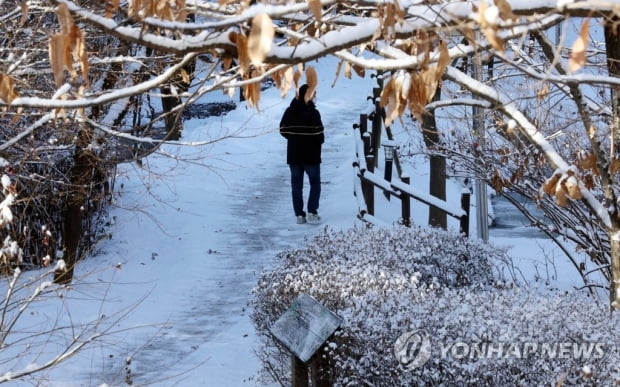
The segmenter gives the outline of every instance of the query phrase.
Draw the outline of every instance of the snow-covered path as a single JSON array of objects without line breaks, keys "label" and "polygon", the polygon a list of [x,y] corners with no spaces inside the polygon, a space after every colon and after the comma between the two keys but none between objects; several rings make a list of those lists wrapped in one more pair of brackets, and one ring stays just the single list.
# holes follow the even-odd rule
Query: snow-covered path
[{"label": "snow-covered path", "polygon": [[189,288],[190,294],[182,294],[171,322],[142,352],[134,356],[136,378],[146,381],[158,379],[161,369],[175,368],[180,371],[179,363],[187,366],[200,364],[199,368],[189,374],[186,380],[212,386],[239,385],[246,382],[253,386],[257,365],[252,349],[254,335],[247,307],[248,298],[261,270],[268,265],[279,251],[300,246],[306,238],[321,231],[323,227],[351,227],[356,221],[355,202],[350,200],[351,206],[341,206],[342,200],[333,198],[351,193],[352,181],[350,165],[351,133],[346,130],[354,121],[342,115],[343,128],[332,127],[323,152],[324,157],[321,212],[324,221],[319,225],[297,225],[291,210],[288,168],[284,162],[285,141],[276,132],[243,141],[254,142],[265,160],[252,154],[253,165],[246,165],[235,172],[227,172],[227,187],[221,187],[225,192],[206,192],[204,200],[212,200],[212,206],[224,206],[228,214],[204,214],[204,229],[183,237],[204,241],[201,264],[186,269],[202,273]]},{"label": "snow-covered path", "polygon": [[[249,297],[261,270],[270,265],[278,251],[299,246],[326,227],[335,229],[348,228],[359,222],[356,218],[357,205],[352,193],[353,124],[368,107],[366,99],[359,97],[369,93],[358,84],[343,79],[341,88],[349,88],[344,93],[355,97],[344,101],[339,93],[330,98],[328,88],[319,92],[318,106],[326,128],[326,142],[323,149],[321,224],[296,225],[292,211],[288,167],[285,161],[285,141],[277,131],[280,116],[290,101],[291,93],[283,101],[275,90],[264,92],[260,113],[242,106],[223,117],[186,122],[184,140],[196,141],[234,132],[243,126],[242,138],[228,138],[207,148],[182,149],[167,146],[166,151],[187,161],[178,162],[173,158],[153,156],[144,161],[142,169],[129,164],[118,183],[123,185],[119,206],[114,212],[116,220],[111,239],[100,244],[97,255],[80,265],[79,271],[85,273],[122,262],[122,269],[115,271],[112,281],[109,310],[125,307],[143,296],[147,296],[122,323],[123,327],[143,327],[124,332],[103,346],[84,354],[89,357],[90,369],[83,369],[84,360],[79,358],[71,362],[78,370],[71,375],[80,374],[89,385],[104,381],[115,385],[129,375],[134,384],[227,386],[254,385],[259,365],[253,353],[255,335],[247,307]],[[186,160],[203,158],[207,167]],[[66,373],[51,378],[62,380]]]}]

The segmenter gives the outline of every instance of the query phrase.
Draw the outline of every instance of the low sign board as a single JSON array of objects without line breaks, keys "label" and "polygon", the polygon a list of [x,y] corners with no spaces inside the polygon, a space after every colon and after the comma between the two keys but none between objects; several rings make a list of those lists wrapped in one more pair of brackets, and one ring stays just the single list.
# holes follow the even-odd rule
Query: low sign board
[{"label": "low sign board", "polygon": [[342,324],[343,319],[322,305],[316,300],[310,296],[305,294],[300,294],[296,300],[289,308],[274,324],[270,329],[271,333],[294,354],[303,362],[307,362],[335,331]]}]

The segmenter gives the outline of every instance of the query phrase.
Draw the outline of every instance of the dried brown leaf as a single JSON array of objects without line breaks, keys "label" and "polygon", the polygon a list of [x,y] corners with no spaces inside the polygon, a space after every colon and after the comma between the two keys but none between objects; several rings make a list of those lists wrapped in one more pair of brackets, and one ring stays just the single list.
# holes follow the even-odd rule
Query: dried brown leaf
[{"label": "dried brown leaf", "polygon": [[509,185],[509,182],[502,178],[497,168],[495,168],[492,179],[491,184],[494,189],[495,189],[496,193],[500,194],[503,190],[503,188]]},{"label": "dried brown leaf", "polygon": [[558,188],[555,193],[556,201],[557,204],[561,207],[566,207],[568,203],[567,194],[566,190],[560,185],[558,185]]},{"label": "dried brown leaf", "polygon": [[64,2],[59,4],[56,11],[58,16],[60,26],[63,34],[68,34],[70,30],[74,23],[71,14],[68,9],[68,6]]},{"label": "dried brown leaf", "polygon": [[420,72],[422,78],[426,87],[423,103],[425,105],[431,101],[435,94],[441,77],[437,78],[437,66],[433,65],[426,70]]},{"label": "dried brown leaf", "polygon": [[506,0],[494,0],[496,5],[499,10],[499,16],[504,20],[511,20],[516,19],[509,2]]},{"label": "dried brown leaf", "polygon": [[574,72],[580,69],[585,66],[586,60],[586,50],[589,34],[589,18],[583,22],[581,27],[580,34],[574,43],[572,47],[572,51],[569,60],[569,71]]},{"label": "dried brown leaf", "polygon": [[365,76],[365,69],[362,67],[358,65],[354,64],[352,64],[351,67],[360,78],[364,78]]},{"label": "dried brown leaf", "polygon": [[293,81],[295,88],[296,92],[296,96],[298,96],[299,82],[300,79],[302,75],[302,71],[298,70],[294,72],[293,77]]},{"label": "dried brown leaf", "polygon": [[617,174],[620,170],[620,160],[616,158],[611,161],[610,170],[611,173],[613,174]]},{"label": "dried brown leaf", "polygon": [[305,94],[304,99],[306,103],[311,100],[314,96],[318,85],[318,77],[315,68],[310,65],[306,70],[306,81],[308,88]]},{"label": "dried brown leaf", "polygon": [[478,2],[478,17],[482,33],[489,42],[494,49],[503,55],[505,51],[505,44],[503,40],[499,37],[498,32],[498,28],[495,22],[489,22],[486,18],[486,12],[488,5],[484,2]]},{"label": "dried brown leaf", "polygon": [[589,190],[591,190],[595,188],[595,181],[592,175],[591,174],[587,174],[582,177],[582,181],[584,182],[584,186]]},{"label": "dried brown leaf", "polygon": [[505,42],[499,37],[497,27],[489,27],[487,28],[482,28],[482,32],[493,48],[503,55],[505,51]]},{"label": "dried brown leaf", "polygon": [[250,61],[248,53],[248,48],[247,37],[242,34],[238,34],[236,41],[237,52],[239,63],[240,69],[240,73],[242,76],[248,73],[250,68]]},{"label": "dried brown leaf", "polygon": [[542,86],[537,92],[536,98],[538,101],[542,101],[549,95],[550,89],[549,84],[546,82],[544,82]]},{"label": "dried brown leaf", "polygon": [[393,6],[394,4],[394,11],[395,17],[398,23],[403,24],[405,20],[406,15],[406,11],[400,7],[400,5],[398,1],[394,1]]},{"label": "dried brown leaf", "polygon": [[73,68],[73,60],[81,58],[81,54],[84,50],[84,46],[83,33],[77,26],[73,25],[71,28],[70,33],[65,37],[68,41],[68,47],[70,51],[70,57],[65,56],[65,65],[69,71],[72,77],[77,77],[77,72]]},{"label": "dried brown leaf", "polygon": [[120,0],[106,0],[105,3],[105,17],[107,18],[111,18],[118,10],[120,4]]},{"label": "dried brown leaf", "polygon": [[335,73],[335,77],[333,82],[331,86],[332,88],[335,87],[337,81],[340,74],[340,72],[342,68],[343,60],[340,60],[337,65],[336,71]]},{"label": "dried brown leaf", "polygon": [[146,17],[155,16],[157,13],[157,9],[156,4],[157,6],[156,0],[142,0],[143,5],[141,9],[142,16]]},{"label": "dried brown leaf", "polygon": [[187,20],[187,15],[188,15],[186,7],[186,1],[184,0],[175,0],[175,13],[176,15],[175,20],[181,22],[183,22]]},{"label": "dried brown leaf", "polygon": [[248,106],[252,107],[256,107],[258,110],[258,104],[260,97],[260,84],[258,83],[253,83],[246,85],[244,88],[244,96],[248,104]]},{"label": "dried brown leaf", "polygon": [[543,185],[543,191],[548,194],[552,196],[554,195],[556,190],[556,186],[560,179],[561,175],[559,174],[554,174],[552,177],[547,179]]},{"label": "dried brown leaf", "polygon": [[478,21],[482,29],[483,28],[488,28],[489,26],[485,14],[488,7],[488,6],[485,1],[482,1],[478,3],[478,7],[477,11],[478,15]]},{"label": "dried brown leaf", "polygon": [[403,112],[406,105],[401,102],[400,98],[397,96],[391,98],[386,108],[386,116],[384,122],[385,127],[389,127],[394,120],[402,115]]},{"label": "dried brown leaf", "polygon": [[288,92],[293,85],[293,69],[292,67],[288,67],[284,72],[282,79],[283,80],[281,90],[281,96],[284,97]]},{"label": "dried brown leaf", "polygon": [[395,16],[395,12],[394,8],[393,3],[386,3],[384,9],[383,32],[384,36],[390,41],[394,36],[396,20]]},{"label": "dried brown leaf", "polygon": [[[84,32],[79,29],[76,25],[72,25],[71,32],[68,37],[69,43],[71,47],[71,52],[73,59],[79,62],[82,73],[83,78],[88,84],[88,77],[89,65],[88,58],[85,46],[85,36]],[[73,70],[72,61],[68,62],[70,63],[65,63],[74,78],[78,74]]]},{"label": "dried brown leaf", "polygon": [[154,6],[154,13],[148,16],[155,16],[163,20],[172,20],[174,19],[173,15],[173,11],[168,1],[156,1],[150,0]]},{"label": "dried brown leaf", "polygon": [[465,38],[472,47],[477,47],[478,43],[475,38],[475,34],[473,30],[472,29],[468,27],[464,27],[462,31],[462,33]]},{"label": "dried brown leaf", "polygon": [[[238,15],[239,14],[240,14],[250,7],[251,3],[251,0],[242,0],[241,3],[241,7],[239,7]],[[234,0],[232,1],[231,1],[234,5],[235,1]]]},{"label": "dried brown leaf", "polygon": [[180,72],[183,83],[188,84],[188,85],[191,83],[191,79],[189,74],[186,70],[182,68]]},{"label": "dried brown leaf", "polygon": [[347,79],[351,79],[352,77],[352,67],[350,63],[351,62],[345,62],[345,67],[344,74]]},{"label": "dried brown leaf", "polygon": [[431,47],[430,40],[429,36],[427,32],[423,30],[419,30],[416,36],[415,45],[416,43],[416,54],[419,58],[419,56],[423,56],[423,60],[419,63],[421,68],[426,68],[430,62],[430,55]]},{"label": "dried brown leaf", "polygon": [[524,172],[522,168],[518,168],[513,174],[511,177],[510,182],[513,184],[521,180],[523,176]]},{"label": "dried brown leaf", "polygon": [[393,95],[394,88],[394,84],[395,80],[394,77],[390,77],[388,81],[384,86],[381,92],[380,99],[380,106],[383,107],[387,106],[389,102],[390,96]]},{"label": "dried brown leaf", "polygon": [[563,181],[563,188],[566,192],[570,198],[577,200],[584,198],[577,182],[574,178],[568,178]]},{"label": "dried brown leaf", "polygon": [[4,74],[0,74],[0,97],[3,101],[9,105],[11,105],[12,101],[19,96],[15,89],[14,82],[12,78],[8,75]]},{"label": "dried brown leaf", "polygon": [[249,37],[247,41],[248,55],[251,63],[256,66],[262,64],[270,50],[275,34],[275,30],[271,18],[265,12],[257,15],[253,18]]},{"label": "dried brown leaf", "polygon": [[[277,89],[280,90],[283,80],[282,81],[283,75],[283,71],[285,70],[277,70],[279,71],[272,72],[271,77],[273,79]],[[267,69],[270,70],[271,70],[272,65],[271,67]]]},{"label": "dried brown leaf", "polygon": [[593,154],[589,154],[584,157],[582,157],[579,159],[575,161],[575,165],[584,170],[590,170],[594,176],[596,176],[600,175],[600,172],[598,168],[597,161],[597,157]]},{"label": "dried brown leaf", "polygon": [[435,77],[438,82],[442,79],[443,75],[451,60],[447,44],[444,40],[441,40],[439,44],[439,59],[437,63]]},{"label": "dried brown leaf", "polygon": [[426,94],[427,87],[426,87],[424,79],[420,73],[412,74],[411,84],[409,94],[407,99],[408,101],[408,106],[411,112],[417,119],[421,121],[424,113],[427,99]]},{"label": "dried brown leaf", "polygon": [[22,0],[20,4],[21,12],[20,26],[23,26],[28,20],[29,9],[27,1],[23,0]]},{"label": "dried brown leaf", "polygon": [[55,82],[58,87],[62,85],[64,81],[64,63],[65,41],[65,36],[62,34],[55,34],[50,37],[49,47],[49,51],[50,63]]},{"label": "dried brown leaf", "polygon": [[308,4],[309,8],[317,21],[321,21],[322,17],[322,8],[320,0],[308,0]]},{"label": "dried brown leaf", "polygon": [[128,14],[130,18],[135,18],[139,16],[139,14],[143,7],[142,2],[142,0],[129,0]]},{"label": "dried brown leaf", "polygon": [[222,58],[222,67],[224,71],[228,71],[232,66],[233,62],[233,58],[229,56],[227,56]]},{"label": "dried brown leaf", "polygon": [[386,107],[386,115],[384,125],[387,127],[398,117],[404,112],[404,108],[406,105],[406,101],[402,99],[401,94],[403,77],[393,76],[390,79],[381,94],[380,105]]}]

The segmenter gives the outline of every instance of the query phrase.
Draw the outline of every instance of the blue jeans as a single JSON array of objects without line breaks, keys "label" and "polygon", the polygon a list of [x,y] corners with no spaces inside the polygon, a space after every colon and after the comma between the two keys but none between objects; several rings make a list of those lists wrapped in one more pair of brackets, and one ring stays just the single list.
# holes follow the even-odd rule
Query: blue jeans
[{"label": "blue jeans", "polygon": [[320,164],[306,165],[308,164],[289,164],[291,175],[292,197],[294,211],[296,216],[306,216],[304,209],[303,187],[304,171],[308,176],[310,185],[310,189],[307,207],[308,213],[318,213],[320,193],[321,189],[320,170]]}]

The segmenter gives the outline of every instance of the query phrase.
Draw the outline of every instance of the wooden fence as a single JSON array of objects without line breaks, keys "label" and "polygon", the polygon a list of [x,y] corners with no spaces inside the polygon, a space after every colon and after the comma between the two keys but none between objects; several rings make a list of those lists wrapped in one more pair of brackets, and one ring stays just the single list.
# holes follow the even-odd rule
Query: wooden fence
[{"label": "wooden fence", "polygon": [[[401,214],[400,223],[410,227],[412,221],[411,216],[411,198],[430,206],[434,206],[453,218],[460,219],[460,232],[469,235],[469,220],[470,192],[462,192],[460,207],[454,206],[447,202],[421,191],[410,185],[410,178],[402,172],[397,152],[394,152],[393,159],[384,161],[384,176],[377,175],[374,170],[378,167],[379,151],[381,144],[381,133],[385,115],[384,109],[380,107],[377,97],[377,89],[374,96],[375,108],[371,115],[361,114],[359,124],[353,124],[356,157],[353,163],[356,178],[354,180],[354,193],[357,199],[359,211],[358,217],[362,220],[377,225],[387,225],[387,223],[375,216],[375,188],[381,189],[387,198],[395,197],[401,200]],[[394,147],[393,137],[389,127],[385,127],[387,139],[382,146]],[[392,163],[396,168],[396,179],[392,180]],[[372,130],[368,130],[368,121],[372,121]]]}]

